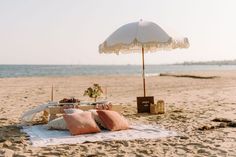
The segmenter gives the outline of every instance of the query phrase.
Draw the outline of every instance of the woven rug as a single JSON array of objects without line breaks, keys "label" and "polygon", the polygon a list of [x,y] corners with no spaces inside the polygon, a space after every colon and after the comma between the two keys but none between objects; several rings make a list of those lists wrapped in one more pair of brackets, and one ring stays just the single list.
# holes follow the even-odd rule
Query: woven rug
[{"label": "woven rug", "polygon": [[126,130],[118,131],[111,131],[103,130],[99,133],[91,134],[86,134],[74,136],[71,135],[69,131],[48,130],[46,125],[42,125],[26,126],[23,127],[22,131],[28,134],[30,138],[32,145],[37,147],[41,147],[49,145],[70,144],[82,143],[87,142],[105,141],[120,140],[124,140],[149,139],[156,139],[173,136],[177,136],[177,133],[175,132],[162,129],[157,125],[135,124],[130,126],[130,129]]}]

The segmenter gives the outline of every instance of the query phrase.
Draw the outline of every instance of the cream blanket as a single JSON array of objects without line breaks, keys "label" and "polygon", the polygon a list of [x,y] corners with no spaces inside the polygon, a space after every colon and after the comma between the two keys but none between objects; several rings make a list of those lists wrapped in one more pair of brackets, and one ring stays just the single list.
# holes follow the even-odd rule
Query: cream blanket
[{"label": "cream blanket", "polygon": [[23,113],[23,114],[20,119],[21,123],[24,124],[32,122],[32,121],[36,114],[43,111],[50,106],[58,105],[57,104],[57,102],[49,102],[45,104],[42,104],[38,106]]},{"label": "cream blanket", "polygon": [[172,136],[177,136],[177,132],[169,131],[162,129],[156,125],[135,124],[131,126],[129,130],[115,131],[114,132],[108,131],[103,130],[102,132],[93,134],[88,134],[73,136],[70,135],[69,131],[65,131],[49,130],[47,129],[46,125],[42,125],[28,126],[23,127],[22,131],[26,133],[30,136],[30,140],[33,146],[40,147],[46,146],[49,145],[68,144],[72,144],[88,142],[104,141],[121,140],[125,140],[146,139],[155,139]]}]

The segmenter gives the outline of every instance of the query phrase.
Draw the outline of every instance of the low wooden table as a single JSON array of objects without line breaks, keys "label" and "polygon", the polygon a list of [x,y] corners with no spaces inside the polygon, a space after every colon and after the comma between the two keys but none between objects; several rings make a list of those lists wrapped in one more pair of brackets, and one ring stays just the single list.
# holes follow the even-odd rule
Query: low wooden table
[{"label": "low wooden table", "polygon": [[[45,115],[47,115],[49,119],[49,121],[50,121],[58,117],[57,115],[60,114],[64,114],[64,109],[66,109],[62,106],[56,105],[58,106],[52,106],[48,107],[45,111],[46,112]],[[86,111],[93,109],[96,109],[96,105],[78,105],[73,108],[76,108]],[[120,105],[112,105],[112,106],[111,110],[116,111],[120,113],[122,112],[122,106]]]}]

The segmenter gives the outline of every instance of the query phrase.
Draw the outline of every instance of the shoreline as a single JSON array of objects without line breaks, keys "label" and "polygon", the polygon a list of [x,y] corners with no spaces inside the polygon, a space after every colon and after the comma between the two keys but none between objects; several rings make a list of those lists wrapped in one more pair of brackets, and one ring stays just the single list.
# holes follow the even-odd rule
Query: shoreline
[{"label": "shoreline", "polygon": [[[103,66],[99,67],[91,65],[92,66],[74,66],[74,67],[59,65],[61,66],[52,66],[54,65],[44,67],[39,65],[35,67],[30,65],[21,65],[23,66],[12,65],[13,67],[5,65],[7,66],[0,66],[0,78],[31,77],[62,77],[85,76],[113,76],[132,75],[137,76],[142,75],[142,70],[141,65],[137,66],[127,66],[123,65],[115,66]],[[146,76],[157,75],[161,73],[189,73],[193,72],[222,71],[236,71],[236,65],[227,65],[223,66],[211,65],[174,65],[145,65]]]},{"label": "shoreline", "polygon": [[[25,78],[62,78],[69,77],[67,78],[74,77],[105,77],[103,76],[114,77],[118,76],[127,77],[137,77],[142,76],[141,71],[140,73],[130,74],[93,74],[69,75],[51,75],[33,76],[25,76],[7,77],[0,77],[0,79],[4,79]],[[146,78],[147,77],[160,76],[160,74],[191,74],[200,75],[208,73],[214,73],[218,74],[223,73],[236,72],[236,68],[235,70],[233,69],[215,70],[209,70],[205,69],[207,70],[201,70],[183,71],[175,71],[169,72],[151,73],[145,73]]]}]

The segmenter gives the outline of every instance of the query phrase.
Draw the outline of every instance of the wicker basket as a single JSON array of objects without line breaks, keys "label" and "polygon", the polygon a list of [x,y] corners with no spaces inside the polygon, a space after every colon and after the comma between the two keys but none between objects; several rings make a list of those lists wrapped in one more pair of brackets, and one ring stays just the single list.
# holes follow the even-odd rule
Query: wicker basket
[{"label": "wicker basket", "polygon": [[165,105],[163,100],[158,100],[156,104],[151,104],[150,107],[150,113],[153,114],[164,114],[165,112]]}]

